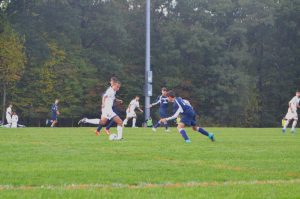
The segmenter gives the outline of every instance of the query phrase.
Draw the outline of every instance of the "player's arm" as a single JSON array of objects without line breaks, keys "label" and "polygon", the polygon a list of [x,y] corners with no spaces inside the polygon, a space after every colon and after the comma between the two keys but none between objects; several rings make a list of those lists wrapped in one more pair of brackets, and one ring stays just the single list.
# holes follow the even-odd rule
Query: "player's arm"
[{"label": "player's arm", "polygon": [[139,107],[137,107],[139,111],[143,113],[143,110]]},{"label": "player's arm", "polygon": [[159,121],[164,122],[176,119],[179,115],[179,114],[183,112],[183,111],[182,107],[179,106],[176,112],[175,112],[173,116],[166,118],[161,119],[161,120]]},{"label": "player's arm", "polygon": [[158,97],[156,101],[154,103],[150,104],[150,107],[148,108],[150,108],[159,104],[160,104],[160,97]]}]

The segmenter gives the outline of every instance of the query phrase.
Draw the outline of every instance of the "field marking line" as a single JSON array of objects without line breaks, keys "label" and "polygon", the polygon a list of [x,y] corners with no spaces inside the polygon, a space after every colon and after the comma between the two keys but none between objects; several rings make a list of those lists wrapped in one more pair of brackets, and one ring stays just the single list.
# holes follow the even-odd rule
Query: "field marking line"
[{"label": "field marking line", "polygon": [[97,189],[101,189],[105,188],[114,189],[124,188],[133,189],[158,188],[173,188],[196,187],[207,187],[224,186],[247,185],[266,185],[289,184],[300,184],[300,179],[294,179],[290,180],[263,180],[241,181],[233,181],[219,182],[215,181],[209,182],[203,182],[171,183],[151,183],[127,184],[121,184],[117,183],[111,184],[83,184],[49,185],[42,185],[38,186],[24,185],[17,186],[13,185],[0,185],[0,191],[11,190],[62,190],[60,189],[67,190],[78,190]]}]

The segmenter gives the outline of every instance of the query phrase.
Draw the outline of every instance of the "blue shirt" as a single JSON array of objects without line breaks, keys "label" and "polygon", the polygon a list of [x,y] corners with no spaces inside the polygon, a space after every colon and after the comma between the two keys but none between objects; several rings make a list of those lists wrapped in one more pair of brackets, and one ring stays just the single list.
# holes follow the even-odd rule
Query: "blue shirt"
[{"label": "blue shirt", "polygon": [[52,104],[51,108],[52,114],[56,114],[58,110],[58,105],[56,104]]},{"label": "blue shirt", "polygon": [[168,118],[167,119],[167,120],[171,120],[175,119],[180,115],[178,114],[189,115],[194,115],[195,113],[193,108],[190,103],[186,100],[185,100],[180,97],[176,97],[174,101],[173,107],[174,115]]},{"label": "blue shirt", "polygon": [[152,106],[159,104],[160,104],[160,105],[159,109],[163,111],[167,111],[168,107],[168,100],[166,96],[161,95],[161,96],[158,97],[156,101],[156,102],[153,103]]}]

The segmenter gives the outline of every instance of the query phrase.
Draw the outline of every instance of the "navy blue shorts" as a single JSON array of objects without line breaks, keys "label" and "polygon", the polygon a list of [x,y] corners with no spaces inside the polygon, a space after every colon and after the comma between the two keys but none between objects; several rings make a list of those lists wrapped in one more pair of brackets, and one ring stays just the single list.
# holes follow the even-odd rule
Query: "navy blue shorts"
[{"label": "navy blue shorts", "polygon": [[165,111],[160,110],[159,112],[160,118],[165,118],[169,117],[169,114]]},{"label": "navy blue shorts", "polygon": [[185,124],[187,126],[196,126],[196,114],[192,112],[191,113],[183,114],[182,114],[180,122]]},{"label": "navy blue shorts", "polygon": [[51,119],[52,121],[56,120],[55,121],[57,120],[57,115],[56,114],[52,114]]}]

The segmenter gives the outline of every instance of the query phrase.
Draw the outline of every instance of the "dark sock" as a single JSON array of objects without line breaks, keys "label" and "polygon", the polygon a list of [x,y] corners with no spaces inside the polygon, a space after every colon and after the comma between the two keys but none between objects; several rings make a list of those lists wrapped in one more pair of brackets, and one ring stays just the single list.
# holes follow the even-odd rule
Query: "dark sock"
[{"label": "dark sock", "polygon": [[209,133],[202,128],[199,127],[198,132],[199,132],[204,135],[209,136]]},{"label": "dark sock", "polygon": [[108,130],[110,129],[113,124],[114,126],[115,121],[114,123],[114,119],[113,121],[112,119],[106,127],[107,131]]},{"label": "dark sock", "polygon": [[189,137],[187,135],[185,130],[184,129],[180,129],[179,131],[182,136],[184,139],[185,140],[189,140]]}]

